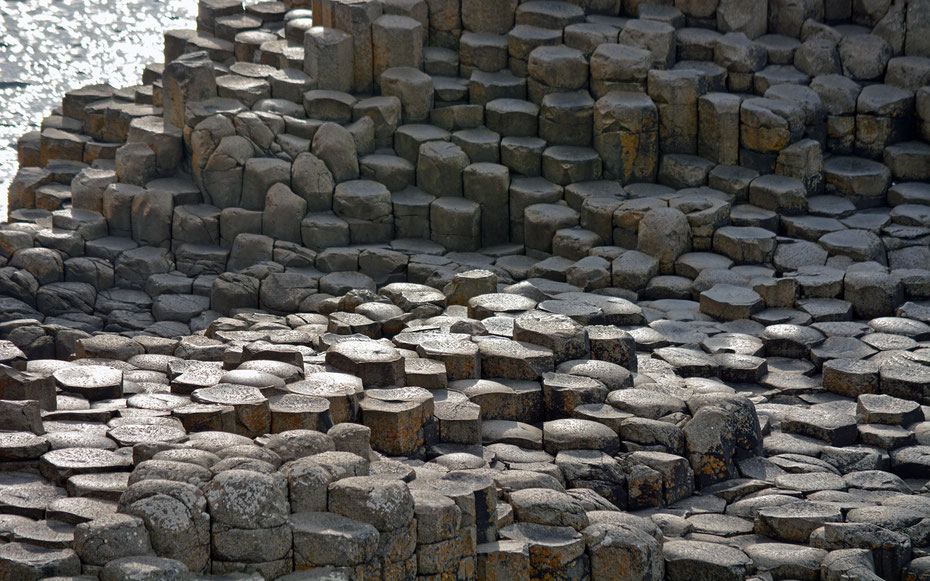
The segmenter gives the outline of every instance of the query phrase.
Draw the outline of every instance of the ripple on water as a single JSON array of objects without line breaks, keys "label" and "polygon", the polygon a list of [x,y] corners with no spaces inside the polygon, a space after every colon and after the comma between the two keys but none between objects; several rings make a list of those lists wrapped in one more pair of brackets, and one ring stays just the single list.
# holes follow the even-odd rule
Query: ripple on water
[{"label": "ripple on water", "polygon": [[0,140],[0,222],[6,217],[8,187],[17,170],[16,140],[24,133],[38,129],[43,117],[59,104],[64,92],[90,84],[107,82],[119,88],[140,83],[142,70],[147,63],[162,61],[163,31],[176,28],[194,28],[198,0],[22,0],[14,2],[0,2]]}]

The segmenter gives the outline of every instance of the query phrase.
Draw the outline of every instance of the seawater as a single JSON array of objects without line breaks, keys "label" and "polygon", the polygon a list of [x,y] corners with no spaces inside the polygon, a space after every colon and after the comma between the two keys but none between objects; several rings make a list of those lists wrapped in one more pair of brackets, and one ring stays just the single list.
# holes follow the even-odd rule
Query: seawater
[{"label": "seawater", "polygon": [[197,0],[0,0],[0,221],[6,220],[8,187],[17,170],[16,141],[22,134],[39,128],[42,118],[58,107],[65,92],[90,84],[108,82],[116,88],[140,84],[142,70],[147,63],[163,61],[163,32],[168,29],[195,28]]}]

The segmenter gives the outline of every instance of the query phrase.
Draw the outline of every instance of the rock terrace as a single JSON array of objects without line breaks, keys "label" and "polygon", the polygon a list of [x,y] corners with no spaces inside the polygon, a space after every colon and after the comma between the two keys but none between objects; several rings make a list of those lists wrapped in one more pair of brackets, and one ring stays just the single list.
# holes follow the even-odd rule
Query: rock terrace
[{"label": "rock terrace", "polygon": [[277,1],[200,0],[197,30],[165,31],[164,62],[147,65],[137,87],[97,85],[70,91],[38,130],[18,140],[19,171],[9,191],[10,213],[0,234],[0,580],[583,580],[930,580],[930,9],[920,0],[873,2],[842,0],[295,0]]}]

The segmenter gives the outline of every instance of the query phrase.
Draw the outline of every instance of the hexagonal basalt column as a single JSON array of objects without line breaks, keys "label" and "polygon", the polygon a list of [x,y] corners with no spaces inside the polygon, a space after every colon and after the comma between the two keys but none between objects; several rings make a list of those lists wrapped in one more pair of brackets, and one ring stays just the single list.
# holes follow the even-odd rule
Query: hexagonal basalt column
[{"label": "hexagonal basalt column", "polygon": [[402,387],[405,383],[403,357],[397,349],[376,341],[365,341],[352,340],[341,342],[331,347],[326,353],[326,362],[337,369],[360,378],[366,388],[394,386]]}]

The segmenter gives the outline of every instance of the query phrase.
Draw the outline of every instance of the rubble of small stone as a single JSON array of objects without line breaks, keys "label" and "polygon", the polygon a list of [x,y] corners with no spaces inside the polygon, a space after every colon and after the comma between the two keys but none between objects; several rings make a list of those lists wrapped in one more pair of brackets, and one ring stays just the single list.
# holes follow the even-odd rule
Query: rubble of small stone
[{"label": "rubble of small stone", "polygon": [[164,62],[147,66],[137,87],[92,86],[67,93],[60,108],[18,143],[20,169],[9,192],[10,215],[0,234],[0,580],[626,580],[930,580],[930,136],[930,5],[922,1],[808,0],[326,0],[242,3],[237,0],[199,0],[198,29],[165,32]]}]

